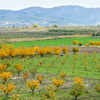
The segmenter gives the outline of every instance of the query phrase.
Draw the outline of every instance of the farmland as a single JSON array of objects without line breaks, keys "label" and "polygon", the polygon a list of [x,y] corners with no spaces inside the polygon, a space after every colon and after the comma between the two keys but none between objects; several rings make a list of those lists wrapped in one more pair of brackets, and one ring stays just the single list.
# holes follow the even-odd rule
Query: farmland
[{"label": "farmland", "polygon": [[[0,100],[17,100],[19,97],[19,100],[74,100],[76,96],[72,93],[77,89],[74,88],[73,90],[73,86],[77,86],[77,87],[81,88],[76,94],[77,100],[99,100],[100,98],[100,87],[99,89],[100,83],[100,39],[98,38],[94,38],[89,36],[87,37],[65,38],[61,39],[46,40],[32,41],[23,42],[9,43],[0,44],[1,45],[0,58],[0,88]],[[36,87],[33,92],[30,84],[33,79],[33,83],[35,83]],[[6,81],[3,80],[4,72],[8,73],[8,77]],[[6,87],[9,83],[10,84],[12,85],[12,89],[8,92]],[[78,46],[77,41],[82,42],[82,46]],[[78,51],[74,52],[73,47],[78,48]],[[74,44],[73,40],[77,43],[74,46],[73,42]],[[10,90],[10,85],[8,86]]]}]

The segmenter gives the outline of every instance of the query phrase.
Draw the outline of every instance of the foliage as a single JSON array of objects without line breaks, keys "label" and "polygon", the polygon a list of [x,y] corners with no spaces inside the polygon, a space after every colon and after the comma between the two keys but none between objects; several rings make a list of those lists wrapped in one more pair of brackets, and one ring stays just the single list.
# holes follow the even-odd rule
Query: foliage
[{"label": "foliage", "polygon": [[16,69],[18,74],[19,77],[20,75],[20,73],[23,68],[22,64],[21,63],[19,64],[15,64]]},{"label": "foliage", "polygon": [[10,82],[7,86],[5,85],[0,85],[0,89],[5,95],[7,97],[9,93],[13,91],[16,87],[16,85],[15,87],[13,83],[10,84]]},{"label": "foliage", "polygon": [[0,51],[0,56],[3,60],[7,55],[5,51]]},{"label": "foliage", "polygon": [[0,73],[1,73],[6,70],[7,66],[5,64],[1,64],[0,67]]},{"label": "foliage", "polygon": [[53,28],[57,28],[59,26],[55,23],[53,26]]},{"label": "foliage", "polygon": [[58,92],[60,86],[62,86],[65,82],[65,81],[60,79],[59,77],[57,81],[54,77],[52,78],[53,82],[52,80],[53,85],[55,85]]},{"label": "foliage", "polygon": [[84,89],[85,85],[83,83],[83,79],[78,77],[75,77],[75,82],[71,89],[71,90],[70,94],[75,96],[75,100],[77,100],[77,97],[83,94],[84,93]]},{"label": "foliage", "polygon": [[32,68],[31,67],[30,72],[32,74],[33,78],[34,76],[37,72],[36,68]]},{"label": "foliage", "polygon": [[61,51],[61,49],[58,45],[57,47],[53,47],[53,51],[54,51],[56,55],[59,55]]},{"label": "foliage", "polygon": [[47,88],[47,90],[44,96],[46,100],[47,99],[56,100],[55,93],[55,89],[56,91],[55,87],[54,87],[51,85],[50,84]]},{"label": "foliage", "polygon": [[36,51],[34,47],[29,47],[31,48],[27,48],[29,49],[27,50],[29,55],[32,56],[36,55],[35,54],[35,50]]},{"label": "foliage", "polygon": [[76,40],[72,42],[74,45],[78,44],[78,41]]},{"label": "foliage", "polygon": [[38,50],[37,50],[41,57],[43,57],[44,54],[46,54],[46,47],[40,47],[42,48],[38,48]]},{"label": "foliage", "polygon": [[20,96],[20,94],[15,94],[17,95],[12,95],[11,99],[12,97],[12,100],[23,100]]},{"label": "foliage", "polygon": [[5,83],[9,78],[10,80],[12,76],[11,72],[3,72],[0,74],[0,78],[3,80],[3,84],[5,84]]},{"label": "foliage", "polygon": [[28,77],[29,77],[29,73],[28,72],[24,72],[26,73],[23,73],[23,79],[25,79],[25,82]]},{"label": "foliage", "polygon": [[43,79],[43,75],[40,75],[36,76],[36,77],[40,84],[41,84],[41,83]]},{"label": "foliage", "polygon": [[88,42],[87,44],[86,42],[85,46],[89,46]]},{"label": "foliage", "polygon": [[38,24],[34,23],[36,24],[33,24],[33,28],[38,28]]},{"label": "foliage", "polygon": [[77,47],[73,47],[72,50],[74,53],[74,54],[79,51],[79,48]]},{"label": "foliage", "polygon": [[81,47],[83,42],[79,41],[78,43],[79,47],[80,45]]},{"label": "foliage", "polygon": [[63,53],[67,53],[68,49],[68,47],[63,47],[62,49]]},{"label": "foliage", "polygon": [[89,42],[91,46],[95,45],[95,42],[93,41],[91,41]]},{"label": "foliage", "polygon": [[34,94],[35,87],[37,89],[40,84],[39,81],[31,80],[33,81],[28,80],[26,83],[28,84],[26,86],[30,88],[32,90],[32,94]]},{"label": "foliage", "polygon": [[60,75],[63,79],[65,78],[67,74],[62,72]]},{"label": "foliage", "polygon": [[95,85],[94,89],[98,92],[100,92],[100,83],[99,83]]},{"label": "foliage", "polygon": [[21,55],[23,57],[25,57],[25,55],[28,55],[28,51],[26,47],[24,46],[22,46],[18,48],[18,52],[20,56]]}]

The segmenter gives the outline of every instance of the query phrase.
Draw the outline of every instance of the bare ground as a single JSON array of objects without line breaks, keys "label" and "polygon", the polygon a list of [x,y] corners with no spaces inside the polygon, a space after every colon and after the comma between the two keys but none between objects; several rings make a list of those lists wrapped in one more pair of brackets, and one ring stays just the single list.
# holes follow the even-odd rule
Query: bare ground
[{"label": "bare ground", "polygon": [[[77,53],[81,54],[87,51],[87,53],[92,54],[90,53],[97,52],[95,53],[100,53],[100,46],[96,47],[90,46],[89,47],[83,46],[76,46],[74,47],[78,47],[79,48],[79,52]],[[72,49],[74,46],[72,46],[68,46],[69,51],[68,49],[69,54],[70,53],[74,53],[72,51]]]}]

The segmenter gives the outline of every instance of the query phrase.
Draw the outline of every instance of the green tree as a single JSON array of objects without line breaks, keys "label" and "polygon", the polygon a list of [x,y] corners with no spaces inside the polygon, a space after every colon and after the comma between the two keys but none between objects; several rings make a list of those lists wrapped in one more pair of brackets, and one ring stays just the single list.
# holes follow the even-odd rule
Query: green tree
[{"label": "green tree", "polygon": [[57,28],[59,26],[55,23],[53,26],[53,28]]}]

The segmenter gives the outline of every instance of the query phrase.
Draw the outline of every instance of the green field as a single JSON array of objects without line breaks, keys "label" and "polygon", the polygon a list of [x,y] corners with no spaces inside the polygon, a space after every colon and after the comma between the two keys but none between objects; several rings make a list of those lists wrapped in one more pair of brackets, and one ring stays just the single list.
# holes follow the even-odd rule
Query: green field
[{"label": "green field", "polygon": [[67,45],[73,45],[72,42],[72,41],[77,40],[78,41],[82,41],[84,46],[85,43],[89,43],[89,41],[100,41],[100,39],[98,38],[84,37],[79,37],[77,38],[68,38],[60,39],[48,40],[34,41],[25,42],[13,43],[5,43],[8,44],[13,44],[14,46],[15,47],[24,46],[28,47],[33,46],[54,46]]},{"label": "green field", "polygon": [[[59,91],[55,91],[54,93],[55,93],[56,100],[74,100],[75,97],[70,94],[71,89],[74,83],[75,77],[76,76],[82,78],[83,78],[84,86],[85,84],[84,93],[80,96],[79,96],[77,100],[100,100],[100,93],[97,93],[94,88],[94,86],[98,83],[100,83],[100,53],[97,53],[95,58],[93,53],[91,54],[87,54],[86,58],[86,62],[87,66],[85,69],[85,64],[83,60],[85,58],[84,54],[70,54],[68,53],[61,56],[57,56],[52,53],[50,57],[50,55],[44,55],[42,58],[37,52],[37,50],[35,56],[31,57],[33,56],[26,55],[23,59],[21,55],[16,55],[16,57],[12,58],[9,56],[6,57],[2,60],[0,57],[0,65],[4,63],[10,62],[8,63],[12,64],[6,68],[8,69],[4,70],[5,71],[12,72],[13,74],[12,79],[7,80],[6,85],[9,83],[14,83],[15,87],[16,86],[15,90],[10,93],[9,93],[8,97],[5,97],[4,93],[1,91],[0,92],[0,100],[12,100],[11,98],[13,94],[20,94],[21,100],[55,100],[53,99],[49,99],[43,98],[47,96],[44,94],[48,93],[46,87],[47,89],[48,85],[51,85],[55,87],[52,82],[52,77],[55,77],[56,79],[59,77],[62,79],[60,75],[62,72],[66,73],[67,75],[64,80],[65,81],[64,85],[63,85],[59,87]],[[10,43],[6,43],[7,45],[11,44],[15,46],[14,47],[24,46],[28,47],[33,46],[61,46],[66,45],[68,46],[73,45],[72,42],[73,40],[82,41],[84,46],[85,43],[89,43],[89,41],[100,41],[100,39],[99,38],[83,37],[79,37],[77,38],[67,38],[61,39],[47,40],[35,41]],[[34,94],[33,96],[31,92],[31,91],[26,85],[26,83],[24,79],[23,78],[23,73],[27,72],[26,71],[30,74],[29,78],[26,80],[37,80],[36,77],[38,75],[43,75],[43,80],[38,89],[35,89]],[[21,72],[20,76],[18,76],[17,71],[15,67],[15,64],[20,64],[20,62],[23,66],[23,68]],[[29,71],[33,69],[31,68],[36,68],[37,73],[36,73],[34,77],[32,75]],[[0,84],[4,83],[3,82],[2,78],[1,80],[0,78]],[[96,65],[96,64],[99,66],[98,68]],[[97,60],[95,63],[95,59]]]},{"label": "green field", "polygon": [[[88,66],[86,71],[85,72],[84,64],[83,60],[84,56],[83,54],[79,54],[77,59],[76,62],[75,68],[73,69],[73,59],[75,55],[70,55],[54,57],[39,57],[37,60],[37,57],[31,58],[28,56],[27,55],[25,59],[17,58],[11,59],[5,58],[4,60],[0,60],[0,63],[3,63],[9,60],[9,61],[11,64],[12,65],[8,67],[7,70],[12,71],[14,72],[12,73],[16,73],[13,77],[17,77],[17,73],[15,66],[14,68],[15,63],[22,63],[23,67],[24,67],[21,73],[20,77],[24,76],[23,75],[22,73],[26,71],[28,71],[30,75],[28,79],[32,80],[32,79],[36,80],[36,76],[41,74],[42,76],[43,74],[44,78],[41,85],[40,85],[38,89],[35,89],[35,94],[33,95],[32,96],[31,91],[27,86],[26,88],[26,83],[23,78],[16,79],[12,79],[7,81],[7,83],[12,82],[16,85],[16,89],[12,92],[11,92],[7,98],[5,98],[3,93],[0,90],[0,100],[11,100],[12,93],[13,94],[20,94],[22,99],[25,100],[30,100],[32,98],[31,100],[43,100],[47,100],[47,99],[42,99],[43,96],[46,92],[46,88],[48,85],[52,85],[55,86],[52,83],[52,77],[56,77],[56,78],[60,77],[59,74],[59,73],[63,72],[68,74],[67,75],[65,78],[65,84],[58,89],[60,90],[55,92],[55,97],[56,95],[57,100],[74,100],[74,96],[70,95],[70,91],[73,83],[74,83],[74,79],[76,75],[77,76],[83,78],[84,82],[85,86],[86,84],[85,91],[79,98],[79,100],[99,100],[100,98],[100,94],[95,91],[94,88],[95,84],[99,82],[100,82],[100,73],[95,65],[93,54],[88,54],[87,56],[87,60]],[[37,74],[33,78],[29,71],[33,67],[37,69]],[[98,60],[98,64],[100,65],[100,54],[96,54],[96,56]],[[44,62],[42,62],[40,66],[37,66],[37,64],[44,60]],[[65,63],[63,65],[62,61],[64,61],[65,59]],[[49,65],[51,65],[50,67],[46,67]],[[89,74],[84,74],[87,72]],[[2,79],[1,81],[0,83],[2,83]],[[49,99],[48,100],[52,100],[53,99]],[[74,72],[72,71],[74,70]]]}]

